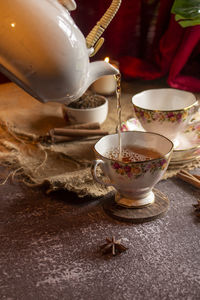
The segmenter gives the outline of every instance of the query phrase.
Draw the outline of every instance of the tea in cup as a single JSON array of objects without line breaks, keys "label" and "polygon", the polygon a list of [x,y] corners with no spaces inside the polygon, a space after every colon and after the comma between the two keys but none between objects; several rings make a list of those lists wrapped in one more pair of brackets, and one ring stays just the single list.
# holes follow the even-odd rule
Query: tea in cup
[{"label": "tea in cup", "polygon": [[145,130],[151,132],[155,132],[165,136],[173,141],[175,147],[178,146],[178,134],[182,132],[192,118],[193,114],[198,110],[198,102],[194,94],[189,92],[170,88],[165,88],[163,89],[155,89],[147,90],[137,94],[132,97],[132,101],[134,108],[135,113],[137,118]]},{"label": "tea in cup", "polygon": [[[101,184],[108,186],[112,186],[117,190],[118,194],[116,198],[117,204],[128,207],[140,207],[145,206],[154,202],[155,197],[152,190],[155,185],[163,176],[168,166],[173,149],[173,143],[167,138],[161,135],[154,133],[137,131],[121,132],[121,152],[118,146],[119,144],[118,134],[107,135],[103,137],[95,144],[94,149],[97,159],[93,161],[92,170],[92,174],[94,179]],[[97,167],[100,166],[104,174],[109,179],[109,183],[97,176]]]}]

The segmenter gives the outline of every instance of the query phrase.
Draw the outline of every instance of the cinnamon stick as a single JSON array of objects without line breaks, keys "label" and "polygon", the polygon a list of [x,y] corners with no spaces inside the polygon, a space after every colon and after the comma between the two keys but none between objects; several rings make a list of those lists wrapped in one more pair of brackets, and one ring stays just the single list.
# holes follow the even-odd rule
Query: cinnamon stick
[{"label": "cinnamon stick", "polygon": [[103,130],[97,129],[76,129],[68,128],[56,128],[52,130],[51,130],[50,134],[52,135],[65,136],[72,137],[79,136],[77,137],[94,136],[103,136],[108,134],[108,132]]},{"label": "cinnamon stick", "polygon": [[200,175],[198,175],[194,174],[196,175],[192,175],[200,181]]},{"label": "cinnamon stick", "polygon": [[[71,125],[67,126],[67,128],[76,129],[100,129],[100,124],[97,122],[93,122],[95,123],[87,123],[79,124]],[[57,129],[56,127],[55,129]]]},{"label": "cinnamon stick", "polygon": [[185,170],[180,170],[179,174],[180,173],[187,175],[185,176],[190,176],[194,177],[198,180],[200,181],[200,175],[192,174],[188,172]]},{"label": "cinnamon stick", "polygon": [[98,139],[98,137],[74,137],[64,136],[52,135],[51,138],[52,143],[56,144],[57,143],[61,143],[75,141],[89,141]]},{"label": "cinnamon stick", "polygon": [[200,177],[197,175],[196,176],[191,174],[184,170],[181,170],[177,175],[177,177],[190,184],[200,189],[200,180],[196,177]]},{"label": "cinnamon stick", "polygon": [[78,139],[75,137],[63,136],[51,135],[51,141],[54,143],[60,143],[74,141]]}]

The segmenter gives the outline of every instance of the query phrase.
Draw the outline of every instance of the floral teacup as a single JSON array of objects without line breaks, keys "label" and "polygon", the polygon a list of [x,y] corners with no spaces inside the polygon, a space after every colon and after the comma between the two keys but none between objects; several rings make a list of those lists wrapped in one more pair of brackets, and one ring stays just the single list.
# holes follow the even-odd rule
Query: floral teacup
[{"label": "floral teacup", "polygon": [[185,91],[169,88],[165,88],[163,89],[153,89],[144,91],[132,97],[132,101],[134,108],[136,116],[144,129],[150,132],[155,132],[163,135],[167,137],[173,141],[175,148],[178,144],[177,137],[180,132],[182,132],[191,119],[193,115],[198,109],[198,102],[194,94]]},{"label": "floral teacup", "polygon": [[[119,205],[130,207],[139,207],[150,204],[154,202],[154,194],[152,190],[155,185],[163,176],[168,166],[173,149],[173,144],[170,140],[163,136],[155,133],[136,131],[130,131],[128,132],[121,132],[121,142],[122,150],[128,147],[136,147],[147,151],[150,149],[159,153],[159,155],[156,159],[140,160],[133,162],[123,162],[123,160],[118,160],[118,158],[112,158],[107,154],[118,149],[118,142],[119,144],[118,134],[107,135],[101,138],[95,145],[94,149],[97,159],[93,161],[92,170],[92,174],[94,179],[101,184],[108,186],[113,186],[121,197],[116,198]],[[97,176],[97,167],[100,166],[105,176],[109,178],[109,182],[107,182],[100,177]]]}]

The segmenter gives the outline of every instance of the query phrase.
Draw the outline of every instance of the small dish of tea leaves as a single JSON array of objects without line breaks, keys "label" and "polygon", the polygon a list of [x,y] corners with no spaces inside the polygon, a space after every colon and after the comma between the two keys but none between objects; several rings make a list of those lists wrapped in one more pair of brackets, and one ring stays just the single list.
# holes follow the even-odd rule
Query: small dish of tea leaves
[{"label": "small dish of tea leaves", "polygon": [[93,94],[88,94],[86,93],[80,98],[72,102],[68,105],[63,105],[63,115],[67,123],[73,124],[90,123],[97,122],[101,124],[106,120],[108,112],[108,102],[107,98],[101,95]]}]

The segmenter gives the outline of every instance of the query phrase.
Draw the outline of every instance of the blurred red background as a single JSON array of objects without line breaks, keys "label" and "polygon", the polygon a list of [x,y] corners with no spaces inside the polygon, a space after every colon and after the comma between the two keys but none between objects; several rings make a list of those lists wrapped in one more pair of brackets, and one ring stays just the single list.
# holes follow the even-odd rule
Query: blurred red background
[{"label": "blurred red background", "polygon": [[[167,77],[168,84],[172,87],[196,92],[200,92],[200,26],[196,26],[183,28],[176,22],[171,12],[173,0],[122,0],[121,6],[114,19],[104,33],[105,42],[102,48],[94,59],[102,59],[107,56],[114,60],[120,61],[120,69],[124,78],[140,78],[150,80],[165,76]],[[92,28],[104,13],[111,3],[111,0],[96,0],[95,3],[91,0],[79,0],[77,3],[77,10],[72,14],[75,21],[84,34],[86,36]]]}]

